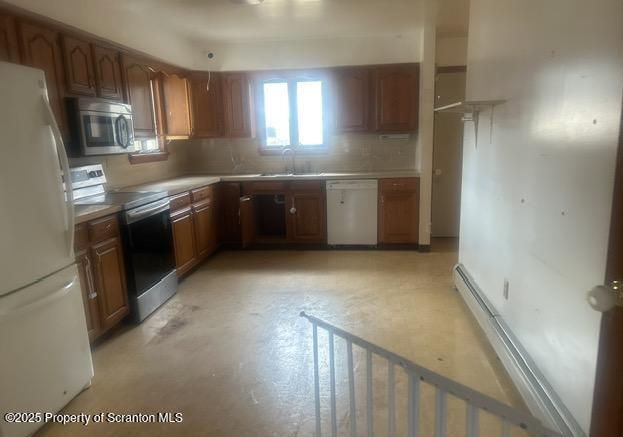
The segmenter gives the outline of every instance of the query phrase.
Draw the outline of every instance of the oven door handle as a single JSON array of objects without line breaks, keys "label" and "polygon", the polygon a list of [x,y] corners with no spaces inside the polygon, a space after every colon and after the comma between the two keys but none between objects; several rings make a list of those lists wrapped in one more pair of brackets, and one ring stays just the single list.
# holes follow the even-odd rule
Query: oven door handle
[{"label": "oven door handle", "polygon": [[134,223],[143,219],[168,210],[170,209],[169,199],[168,198],[161,201],[155,202],[142,207],[136,208],[126,212],[125,215],[125,223],[128,224]]}]

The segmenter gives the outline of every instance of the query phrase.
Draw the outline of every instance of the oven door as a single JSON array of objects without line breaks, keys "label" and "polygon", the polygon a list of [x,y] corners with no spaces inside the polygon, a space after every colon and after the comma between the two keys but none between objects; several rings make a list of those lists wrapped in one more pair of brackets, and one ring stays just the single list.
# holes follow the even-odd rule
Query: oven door
[{"label": "oven door", "polygon": [[82,153],[85,155],[94,155],[124,153],[130,153],[135,151],[134,142],[132,120],[131,115],[91,111],[80,111],[80,120]]},{"label": "oven door", "polygon": [[138,298],[175,269],[172,232],[170,224],[170,215],[168,199],[151,204],[128,211],[125,215],[123,228],[124,244],[128,281],[128,291]]}]

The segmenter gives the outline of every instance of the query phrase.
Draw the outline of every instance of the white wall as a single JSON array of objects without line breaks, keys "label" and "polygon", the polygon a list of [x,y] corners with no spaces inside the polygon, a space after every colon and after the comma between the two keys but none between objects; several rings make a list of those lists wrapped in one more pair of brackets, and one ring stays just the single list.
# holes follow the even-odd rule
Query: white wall
[{"label": "white wall", "polygon": [[468,37],[441,37],[437,39],[436,50],[436,66],[462,66],[467,64],[467,49]]},{"label": "white wall", "polygon": [[[418,62],[420,58],[420,43],[419,32],[399,35],[381,35],[358,37],[326,38],[318,38],[283,41],[262,41],[243,43],[216,43],[212,44],[196,43],[195,47],[198,54],[196,64],[200,69],[219,70],[254,70],[323,67],[331,66]],[[210,51],[216,55],[211,61],[204,55]]]},{"label": "white wall", "polygon": [[[588,432],[593,392],[600,315],[589,308],[585,300],[586,291],[604,280],[611,201],[623,87],[623,3],[619,0],[472,0],[467,69],[467,99],[506,99],[507,103],[496,108],[491,139],[488,113],[481,114],[478,141],[475,145],[473,124],[465,123],[460,260],[495,306],[582,427]],[[510,279],[510,296],[508,301],[502,297],[504,278]]]},{"label": "white wall", "polygon": [[71,0],[4,0],[6,2],[24,9],[53,19],[93,34],[97,36],[143,52],[155,57],[186,68],[194,68],[195,53],[189,41],[163,26],[151,21],[143,19],[143,12],[139,9],[133,7],[129,1],[124,10],[120,11],[116,9],[106,1],[98,0],[83,0],[79,2]]}]

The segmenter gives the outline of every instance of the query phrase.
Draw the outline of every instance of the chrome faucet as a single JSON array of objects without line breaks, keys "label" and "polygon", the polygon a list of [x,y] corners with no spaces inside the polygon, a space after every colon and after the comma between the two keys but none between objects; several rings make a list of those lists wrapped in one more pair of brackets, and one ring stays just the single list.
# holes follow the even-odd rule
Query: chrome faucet
[{"label": "chrome faucet", "polygon": [[296,173],[295,160],[295,154],[293,149],[291,148],[284,148],[282,152],[282,156],[285,162],[286,158],[286,154],[290,154],[291,158],[290,169],[287,164],[286,162],[285,166],[285,172],[288,173],[294,174]]}]

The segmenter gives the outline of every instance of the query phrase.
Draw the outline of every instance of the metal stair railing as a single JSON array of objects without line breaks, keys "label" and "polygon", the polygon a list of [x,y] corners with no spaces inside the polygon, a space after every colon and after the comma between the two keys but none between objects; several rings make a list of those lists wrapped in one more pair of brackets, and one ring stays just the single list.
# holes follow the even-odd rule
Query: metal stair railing
[{"label": "metal stair railing", "polygon": [[379,356],[387,361],[387,432],[382,434],[391,437],[397,437],[396,417],[396,367],[403,369],[408,379],[408,408],[407,428],[409,437],[419,437],[421,433],[420,427],[421,391],[423,384],[428,384],[435,389],[435,404],[434,437],[447,437],[447,412],[448,398],[453,397],[464,401],[466,408],[465,435],[469,437],[480,437],[479,418],[480,412],[484,411],[497,418],[500,423],[500,431],[497,435],[504,437],[510,436],[515,428],[531,435],[541,437],[561,437],[562,435],[547,428],[537,418],[502,403],[486,395],[423,367],[409,360],[317,318],[301,312],[300,316],[305,318],[312,324],[313,332],[314,383],[315,399],[315,436],[321,437],[320,369],[319,360],[318,327],[328,332],[328,347],[330,398],[330,413],[331,437],[338,437],[336,394],[335,337],[340,337],[346,341],[347,366],[348,370],[350,433],[352,437],[357,436],[357,422],[355,396],[355,379],[353,363],[353,344],[365,350],[366,362],[366,422],[367,436],[372,437],[374,433],[374,422],[373,374],[372,370],[373,356]]}]

